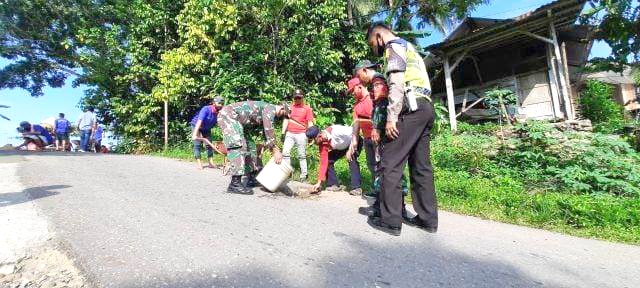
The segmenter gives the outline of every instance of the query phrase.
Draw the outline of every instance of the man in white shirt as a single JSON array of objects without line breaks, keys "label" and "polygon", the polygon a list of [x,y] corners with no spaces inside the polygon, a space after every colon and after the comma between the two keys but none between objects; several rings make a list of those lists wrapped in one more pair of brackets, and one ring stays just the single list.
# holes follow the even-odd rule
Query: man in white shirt
[{"label": "man in white shirt", "polygon": [[96,116],[94,112],[94,108],[89,106],[85,108],[85,112],[80,116],[77,122],[77,125],[81,135],[81,139],[80,152],[85,152],[89,150],[89,144],[92,134],[96,129],[97,123]]},{"label": "man in white shirt", "polygon": [[[320,157],[320,166],[318,170],[318,179],[316,183],[313,187],[313,191],[316,192],[320,190],[322,184],[326,179],[327,185],[327,190],[332,191],[339,191],[338,180],[335,173],[334,164],[337,160],[345,156],[349,148],[351,142],[353,131],[352,126],[332,125],[321,131],[315,126],[310,127],[306,132],[307,138],[312,139],[319,145]],[[362,195],[360,168],[357,159],[362,147],[362,141],[358,141],[357,148],[353,155],[353,161],[349,161],[349,167],[351,178],[351,185],[349,193],[352,195]]]}]

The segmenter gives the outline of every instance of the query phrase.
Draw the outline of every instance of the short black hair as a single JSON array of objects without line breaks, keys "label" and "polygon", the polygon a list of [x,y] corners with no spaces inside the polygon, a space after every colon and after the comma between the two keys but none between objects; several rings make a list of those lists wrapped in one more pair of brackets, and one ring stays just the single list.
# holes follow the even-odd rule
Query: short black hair
[{"label": "short black hair", "polygon": [[383,29],[387,30],[391,32],[392,31],[389,26],[388,26],[382,22],[373,22],[368,29],[366,36],[367,41],[371,37],[373,33],[379,29]]},{"label": "short black hair", "polygon": [[63,113],[59,113],[59,117],[62,118],[66,117],[65,116],[65,114]]}]

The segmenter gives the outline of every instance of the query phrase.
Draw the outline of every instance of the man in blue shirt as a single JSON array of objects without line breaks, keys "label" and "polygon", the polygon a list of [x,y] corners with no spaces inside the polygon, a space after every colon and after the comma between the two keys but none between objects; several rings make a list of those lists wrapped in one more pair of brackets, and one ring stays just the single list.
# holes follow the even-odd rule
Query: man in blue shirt
[{"label": "man in blue shirt", "polygon": [[192,135],[194,155],[197,161],[198,169],[203,169],[201,158],[201,152],[200,154],[202,143],[206,146],[208,162],[210,168],[215,168],[213,161],[213,147],[209,146],[205,141],[209,142],[211,135],[211,130],[217,123],[217,115],[223,105],[224,99],[219,96],[215,96],[211,104],[203,107],[200,110],[193,118],[190,123],[193,130]]},{"label": "man in blue shirt", "polygon": [[56,150],[65,151],[69,140],[69,135],[71,127],[70,123],[65,117],[65,113],[59,113],[59,118],[55,120],[54,126],[54,130],[56,138]]},{"label": "man in blue shirt", "polygon": [[49,132],[43,127],[39,125],[31,125],[28,121],[23,121],[17,129],[18,132],[22,133],[24,139],[24,143],[16,147],[18,150],[25,146],[29,149],[28,143],[34,143],[36,146],[36,150],[41,150],[45,147],[53,143],[53,138]]}]

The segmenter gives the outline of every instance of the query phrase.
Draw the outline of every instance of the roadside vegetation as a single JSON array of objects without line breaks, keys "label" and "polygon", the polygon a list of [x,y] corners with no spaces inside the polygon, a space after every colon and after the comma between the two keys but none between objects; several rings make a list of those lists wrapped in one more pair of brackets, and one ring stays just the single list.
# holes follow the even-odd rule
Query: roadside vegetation
[{"label": "roadside vegetation", "polygon": [[[586,132],[562,132],[544,122],[528,122],[511,127],[507,137],[499,137],[500,126],[491,123],[478,125],[461,123],[459,133],[453,134],[444,129],[434,135],[431,148],[440,209],[514,224],[530,226],[574,235],[635,244],[640,244],[640,154],[619,136]],[[190,144],[184,144],[155,154],[162,156],[189,160],[193,160]],[[317,148],[313,147],[308,151],[310,163],[310,181],[315,181],[317,164]],[[338,161],[336,168],[343,185],[349,182],[348,168],[345,161]],[[366,169],[364,155],[359,155],[365,190],[369,188],[371,176]],[[294,156],[292,166],[298,166]],[[223,160],[219,156],[217,164]]]}]

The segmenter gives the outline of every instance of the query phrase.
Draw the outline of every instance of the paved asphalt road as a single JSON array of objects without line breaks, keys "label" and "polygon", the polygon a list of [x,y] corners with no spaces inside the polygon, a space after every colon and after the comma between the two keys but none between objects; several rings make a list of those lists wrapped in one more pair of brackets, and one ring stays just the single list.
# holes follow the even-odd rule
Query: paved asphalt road
[{"label": "paved asphalt road", "polygon": [[357,213],[358,207],[365,205],[364,200],[341,193],[327,192],[317,199],[297,199],[260,192],[252,196],[224,194],[229,179],[216,170],[196,171],[191,163],[153,157],[133,156],[41,153],[20,158],[0,155],[0,162],[18,162],[20,181],[41,212],[49,218],[57,236],[77,259],[79,266],[97,287],[503,287],[640,287],[640,247],[584,239],[444,212],[440,214],[441,224],[437,234],[431,234],[406,226],[401,237],[393,237],[369,228],[365,217]]}]

